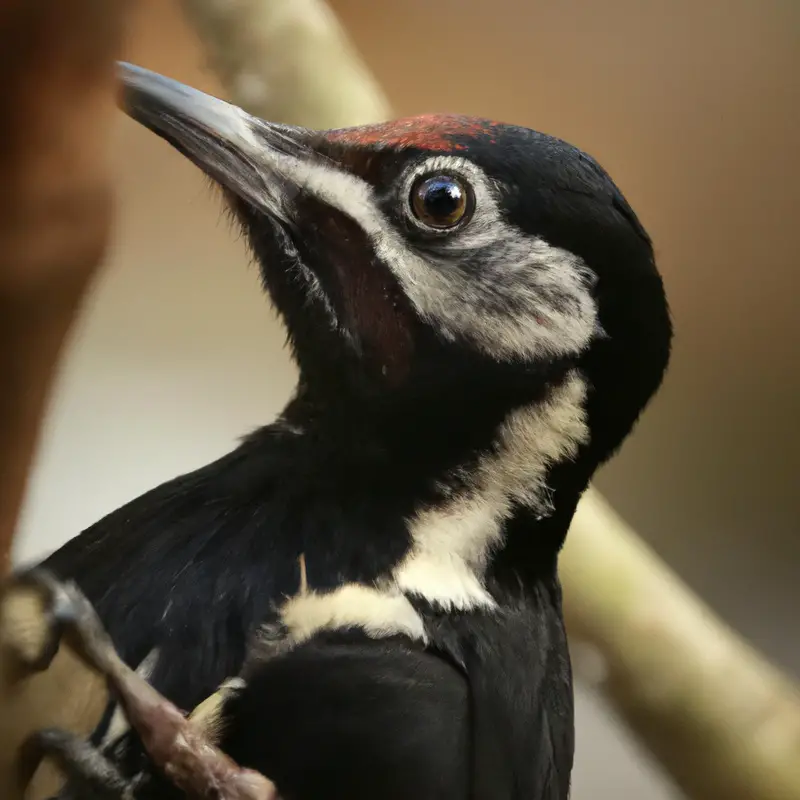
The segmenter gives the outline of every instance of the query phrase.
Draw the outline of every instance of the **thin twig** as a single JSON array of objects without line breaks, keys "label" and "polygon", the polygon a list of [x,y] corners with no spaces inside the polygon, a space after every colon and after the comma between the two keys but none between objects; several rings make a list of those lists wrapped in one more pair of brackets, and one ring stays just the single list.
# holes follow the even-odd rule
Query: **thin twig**
[{"label": "thin twig", "polygon": [[327,4],[318,0],[240,0],[224,3],[207,0],[181,0],[186,15],[202,37],[212,67],[235,102],[257,115],[272,121],[327,129],[384,120],[390,117],[391,109],[381,89],[352,45],[348,36]]}]

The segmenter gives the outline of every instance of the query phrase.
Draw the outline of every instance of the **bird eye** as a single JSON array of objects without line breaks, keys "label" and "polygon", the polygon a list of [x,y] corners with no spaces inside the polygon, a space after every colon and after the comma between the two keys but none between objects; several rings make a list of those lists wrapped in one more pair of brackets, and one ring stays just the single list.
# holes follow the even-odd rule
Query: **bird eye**
[{"label": "bird eye", "polygon": [[449,175],[438,174],[430,176],[422,176],[413,185],[410,199],[411,207],[415,217],[426,226],[437,229],[445,229],[452,228],[468,219],[472,212],[473,201],[471,187],[460,179]]}]

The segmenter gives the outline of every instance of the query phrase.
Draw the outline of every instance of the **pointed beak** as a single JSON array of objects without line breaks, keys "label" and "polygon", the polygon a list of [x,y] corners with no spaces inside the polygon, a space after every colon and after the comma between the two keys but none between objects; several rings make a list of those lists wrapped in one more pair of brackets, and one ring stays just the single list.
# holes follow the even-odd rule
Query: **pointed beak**
[{"label": "pointed beak", "polygon": [[382,242],[386,229],[369,184],[334,157],[328,133],[264,121],[225,101],[138,66],[120,62],[118,69],[124,112],[168,142],[221,186],[260,266],[269,293],[287,321],[299,357],[320,348],[329,350],[344,341],[348,356],[362,354],[365,341],[370,340],[377,371],[393,361],[396,342],[406,342],[409,334],[398,321],[396,285],[389,269],[375,269],[378,259],[373,241]]},{"label": "pointed beak", "polygon": [[122,108],[132,118],[166,140],[226,190],[264,212],[284,219],[287,202],[298,189],[303,165],[318,160],[319,156],[308,144],[313,132],[300,128],[266,122],[247,113],[238,107],[174,80],[132,64],[119,62],[118,73],[122,86]]}]

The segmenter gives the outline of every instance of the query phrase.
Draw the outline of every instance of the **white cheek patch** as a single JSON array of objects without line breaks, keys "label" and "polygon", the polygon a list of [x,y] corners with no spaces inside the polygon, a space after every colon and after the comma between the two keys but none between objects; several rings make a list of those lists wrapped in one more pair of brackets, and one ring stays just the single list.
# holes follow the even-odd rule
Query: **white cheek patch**
[{"label": "white cheek patch", "polygon": [[[601,331],[597,316],[597,307],[591,292],[596,277],[580,258],[566,250],[550,245],[541,238],[529,235],[506,222],[497,203],[497,190],[482,171],[466,159],[455,156],[436,156],[416,166],[405,175],[403,196],[408,195],[415,180],[422,174],[440,172],[460,175],[468,179],[475,195],[475,215],[462,230],[442,238],[436,249],[444,255],[421,259],[418,255],[399,261],[398,277],[424,317],[440,327],[441,332],[449,339],[468,338],[486,353],[499,359],[535,359],[579,354]],[[400,271],[406,272],[407,280],[402,282]]]},{"label": "white cheek patch", "polygon": [[[391,270],[420,316],[449,340],[467,340],[483,352],[499,360],[552,358],[580,354],[594,337],[602,334],[591,289],[595,277],[578,256],[521,231],[504,220],[496,201],[496,192],[484,174],[464,158],[439,155],[419,165],[404,179],[408,189],[417,175],[430,171],[453,170],[469,178],[476,194],[476,215],[463,229],[442,240],[439,249],[445,256],[424,256],[412,250],[379,209],[375,195],[369,183],[325,160],[302,160],[281,152],[261,149],[261,157],[269,162],[269,170],[286,177],[289,182],[349,216],[366,232],[378,256]],[[266,197],[261,201],[271,208],[274,201]]]},{"label": "white cheek patch", "polygon": [[596,306],[589,289],[589,274],[577,257],[561,249],[552,247],[539,239],[525,237],[513,229],[497,227],[497,239],[481,261],[482,272],[474,275],[445,264],[441,269],[432,269],[429,263],[415,257],[405,259],[396,274],[422,317],[438,328],[445,338],[452,340],[468,339],[484,353],[499,360],[555,358],[580,354],[600,332]]}]

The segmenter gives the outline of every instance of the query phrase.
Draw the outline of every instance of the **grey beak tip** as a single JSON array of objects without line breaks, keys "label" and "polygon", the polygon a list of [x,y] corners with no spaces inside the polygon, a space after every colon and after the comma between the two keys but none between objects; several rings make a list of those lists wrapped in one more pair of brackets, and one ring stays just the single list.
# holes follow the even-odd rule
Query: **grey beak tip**
[{"label": "grey beak tip", "polygon": [[122,61],[117,61],[117,76],[122,88],[119,104],[121,109],[130,115],[135,111],[141,102],[143,92],[147,93],[148,84],[152,85],[152,79],[156,74],[134,64]]},{"label": "grey beak tip", "polygon": [[117,73],[121,80],[125,81],[129,76],[137,74],[143,71],[143,68],[129,62],[121,61],[117,61]]},{"label": "grey beak tip", "polygon": [[[166,76],[128,62],[118,61],[116,67],[119,84],[118,103],[121,110],[129,117],[164,139],[220,184],[252,204],[261,207],[265,203],[263,187],[264,175],[269,171],[279,179],[277,166],[273,162],[276,153],[293,154],[295,158],[310,158],[311,152],[302,140],[300,129],[272,125],[261,120],[256,120],[240,108],[221,99]],[[290,178],[282,178],[286,183],[291,183]]]},{"label": "grey beak tip", "polygon": [[119,80],[126,89],[137,88],[148,83],[152,83],[154,78],[159,78],[158,74],[137,65],[127,62],[117,61],[117,75]]},{"label": "grey beak tip", "polygon": [[169,77],[128,62],[117,61],[117,74],[122,89],[119,104],[124,112],[138,121],[150,127],[155,119],[167,111],[190,110],[192,104],[196,102],[201,93]]}]

